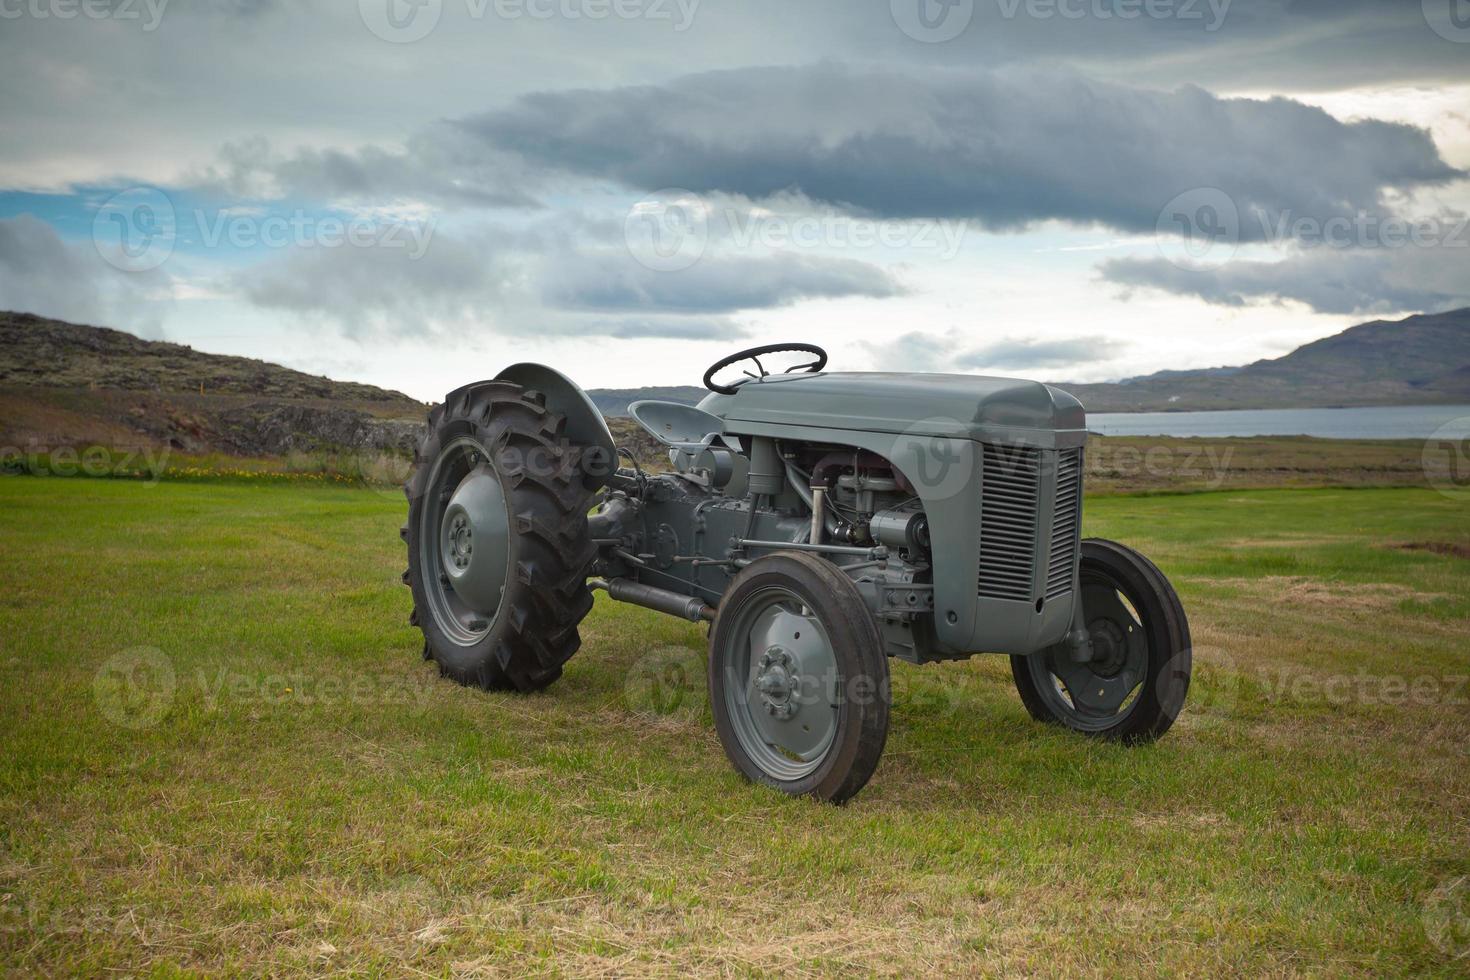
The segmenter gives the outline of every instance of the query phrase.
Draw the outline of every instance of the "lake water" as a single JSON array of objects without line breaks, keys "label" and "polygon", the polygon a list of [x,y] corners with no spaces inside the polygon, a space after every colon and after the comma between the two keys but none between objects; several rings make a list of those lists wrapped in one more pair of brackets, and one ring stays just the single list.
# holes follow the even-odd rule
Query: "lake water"
[{"label": "lake water", "polygon": [[1451,439],[1470,438],[1470,405],[1437,405],[1348,408],[1292,409],[1131,413],[1088,413],[1089,430],[1106,435],[1221,436],[1300,435],[1342,439],[1425,439],[1433,435]]}]

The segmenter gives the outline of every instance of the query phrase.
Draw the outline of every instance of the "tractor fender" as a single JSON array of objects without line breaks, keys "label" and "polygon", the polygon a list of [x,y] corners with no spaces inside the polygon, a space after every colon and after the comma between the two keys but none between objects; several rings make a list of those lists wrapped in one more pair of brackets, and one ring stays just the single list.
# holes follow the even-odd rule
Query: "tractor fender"
[{"label": "tractor fender", "polygon": [[524,361],[501,370],[494,380],[510,382],[541,393],[545,397],[546,406],[566,417],[565,436],[574,443],[598,450],[595,466],[589,470],[589,476],[596,476],[598,485],[605,484],[607,477],[616,467],[616,451],[613,437],[602,414],[583,390],[567,376],[549,366]]}]

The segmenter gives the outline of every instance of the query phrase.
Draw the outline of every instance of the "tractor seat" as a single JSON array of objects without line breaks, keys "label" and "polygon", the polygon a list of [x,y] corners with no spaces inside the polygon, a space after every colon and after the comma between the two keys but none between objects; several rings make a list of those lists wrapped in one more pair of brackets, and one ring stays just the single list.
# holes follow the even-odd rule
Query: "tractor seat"
[{"label": "tractor seat", "polygon": [[741,453],[739,441],[725,434],[723,420],[696,407],[668,401],[642,400],[628,405],[629,413],[647,433],[670,449],[670,460],[677,473],[696,483],[717,488],[724,488],[748,470],[748,463]]}]

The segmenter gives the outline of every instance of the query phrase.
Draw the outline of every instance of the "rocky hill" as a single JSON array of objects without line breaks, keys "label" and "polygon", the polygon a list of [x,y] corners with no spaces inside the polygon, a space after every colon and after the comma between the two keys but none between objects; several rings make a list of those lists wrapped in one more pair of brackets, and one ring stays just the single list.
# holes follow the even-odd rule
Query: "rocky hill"
[{"label": "rocky hill", "polygon": [[26,314],[0,312],[0,439],[6,446],[57,446],[88,442],[115,446],[158,445],[188,452],[218,452],[253,457],[341,449],[410,453],[422,429],[426,406],[401,393],[362,384],[334,381],[254,359],[203,353],[181,345],[144,340],[121,331],[62,322]]}]

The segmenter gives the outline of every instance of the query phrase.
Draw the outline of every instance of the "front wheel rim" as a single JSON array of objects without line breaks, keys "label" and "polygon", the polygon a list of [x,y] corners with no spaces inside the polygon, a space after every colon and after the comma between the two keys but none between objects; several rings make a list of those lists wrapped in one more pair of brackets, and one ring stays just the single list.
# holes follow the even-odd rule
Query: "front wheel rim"
[{"label": "front wheel rim", "polygon": [[721,655],[725,707],[740,747],[755,766],[772,779],[788,783],[809,776],[820,767],[834,746],[841,717],[840,678],[835,650],[825,627],[805,600],[788,589],[773,587],[752,595],[739,612]]},{"label": "front wheel rim", "polygon": [[430,614],[441,632],[458,646],[471,646],[482,640],[499,615],[509,574],[510,542],[509,510],[504,489],[484,447],[472,437],[461,437],[445,446],[436,459],[425,486],[419,532],[419,568]]},{"label": "front wheel rim", "polygon": [[1143,607],[1125,592],[1122,585],[1106,574],[1084,568],[1080,577],[1081,590],[1079,596],[1094,653],[1092,662],[1078,663],[1072,659],[1070,646],[1063,644],[1026,659],[1033,683],[1053,715],[1079,731],[1102,732],[1120,725],[1138,708],[1147,674],[1150,647]]}]

